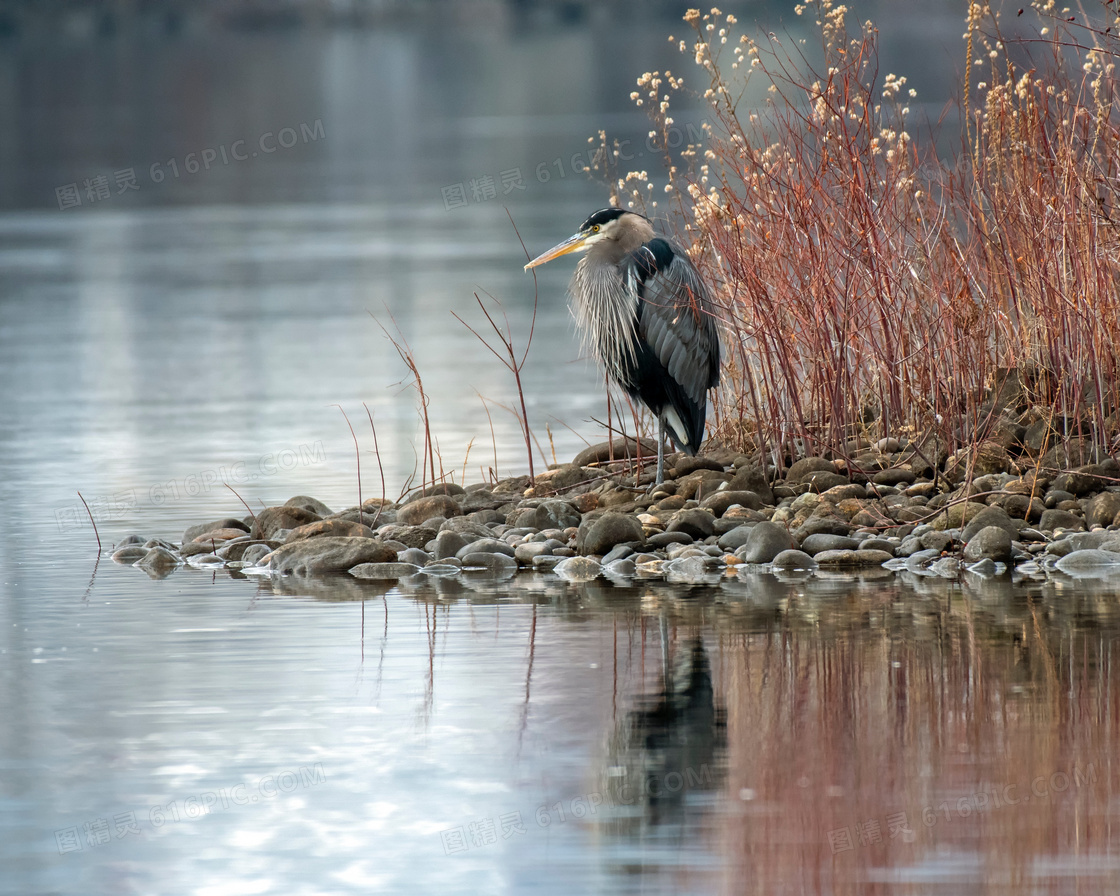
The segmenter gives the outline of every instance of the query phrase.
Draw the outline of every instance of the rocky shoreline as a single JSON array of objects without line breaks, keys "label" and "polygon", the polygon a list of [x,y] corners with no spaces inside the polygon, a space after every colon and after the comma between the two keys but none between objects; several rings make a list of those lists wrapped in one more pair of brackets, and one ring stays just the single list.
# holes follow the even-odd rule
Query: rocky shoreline
[{"label": "rocky shoreline", "polygon": [[[522,569],[552,574],[567,580],[658,578],[693,584],[713,583],[743,568],[788,573],[880,567],[954,579],[965,571],[987,576],[1046,577],[1054,570],[1071,576],[1120,577],[1120,464],[1089,442],[1071,441],[1032,460],[989,442],[940,458],[935,449],[886,439],[853,453],[850,462],[808,456],[777,475],[743,454],[717,450],[698,457],[670,456],[666,482],[653,489],[651,463],[636,482],[631,461],[621,460],[636,450],[635,442],[622,439],[588,448],[573,460],[538,475],[532,488],[525,476],[465,487],[444,482],[413,493],[399,504],[380,498],[336,512],[312,497],[299,496],[246,517],[217,519],[188,528],[178,543],[129,535],[111,557],[161,578],[183,565],[204,569],[225,568],[256,576],[345,576],[386,582],[417,575],[444,577],[479,574],[510,578]],[[643,442],[643,457],[651,458],[655,446]]]}]

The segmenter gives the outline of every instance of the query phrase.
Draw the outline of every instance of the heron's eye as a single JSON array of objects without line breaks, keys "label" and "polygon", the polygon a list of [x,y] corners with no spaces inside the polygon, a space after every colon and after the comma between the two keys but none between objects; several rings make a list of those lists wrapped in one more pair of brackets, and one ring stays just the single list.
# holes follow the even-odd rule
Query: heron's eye
[{"label": "heron's eye", "polygon": [[589,229],[593,233],[597,233],[601,230],[600,225],[596,224]]}]

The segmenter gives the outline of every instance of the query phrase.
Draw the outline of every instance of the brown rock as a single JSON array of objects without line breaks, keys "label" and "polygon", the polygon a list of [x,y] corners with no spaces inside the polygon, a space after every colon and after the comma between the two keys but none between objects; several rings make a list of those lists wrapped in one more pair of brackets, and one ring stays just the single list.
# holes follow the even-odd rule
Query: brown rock
[{"label": "brown rock", "polygon": [[397,509],[397,523],[404,525],[418,525],[429,519],[440,517],[447,519],[461,515],[461,506],[450,496],[441,494],[421,497],[407,503]]},{"label": "brown rock", "polygon": [[211,544],[228,541],[237,538],[242,538],[249,534],[246,529],[229,527],[211,530],[196,537],[191,541],[206,544]]},{"label": "brown rock", "polygon": [[369,525],[362,525],[355,522],[336,519],[330,519],[309,523],[291,530],[284,543],[289,544],[307,538],[329,536],[372,538],[376,537]]},{"label": "brown rock", "polygon": [[[611,459],[622,459],[636,456],[638,452],[638,446],[635,438],[615,438],[612,442],[603,442],[589,447],[580,452],[573,460],[573,465],[580,467],[606,463]],[[656,441],[648,440],[642,440],[641,454],[643,458],[656,457],[657,453]]]},{"label": "brown rock", "polygon": [[837,473],[837,467],[833,462],[821,457],[807,457],[793,463],[786,474],[786,481],[791,484],[801,483],[808,474],[815,472]]},{"label": "brown rock", "polygon": [[292,506],[268,507],[256,514],[250,532],[254,539],[271,539],[277,531],[284,529],[294,529],[311,522],[315,522],[321,519],[319,515],[303,508]]},{"label": "brown rock", "polygon": [[396,562],[396,551],[376,539],[349,537],[323,536],[305,539],[289,544],[285,544],[262,559],[262,565],[266,560],[272,571],[283,574],[314,575],[342,573],[362,563]]},{"label": "brown rock", "polygon": [[1109,526],[1120,512],[1120,493],[1114,492],[1102,492],[1089,500],[1085,509],[1085,522],[1090,528]]}]

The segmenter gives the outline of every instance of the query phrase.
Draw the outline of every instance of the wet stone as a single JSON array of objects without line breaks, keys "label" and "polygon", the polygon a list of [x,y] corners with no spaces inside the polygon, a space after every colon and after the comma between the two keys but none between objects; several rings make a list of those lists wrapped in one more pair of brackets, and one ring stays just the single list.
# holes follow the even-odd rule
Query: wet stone
[{"label": "wet stone", "polygon": [[680,510],[675,513],[666,529],[666,533],[682,532],[691,536],[695,539],[702,539],[712,535],[714,518],[712,514],[700,509]]},{"label": "wet stone", "polygon": [[553,573],[568,581],[589,581],[599,576],[602,570],[600,563],[592,558],[584,556],[578,556],[563,559],[553,567]]},{"label": "wet stone", "polygon": [[321,501],[312,497],[300,495],[291,498],[282,506],[295,507],[300,508],[315,514],[320,517],[325,518],[332,515],[330,508]]},{"label": "wet stone", "polygon": [[463,547],[456,553],[456,557],[467,563],[466,556],[477,554],[498,554],[513,558],[515,554],[515,550],[512,546],[497,538],[483,538],[471,542]]},{"label": "wet stone", "polygon": [[134,565],[141,568],[159,573],[170,571],[178,565],[179,559],[172,551],[164,547],[154,547],[147,550],[142,558],[136,561]]},{"label": "wet stone", "polygon": [[781,551],[797,547],[788,531],[778,524],[770,521],[765,521],[756,524],[750,531],[746,542],[734,552],[744,563],[770,563]]},{"label": "wet stone", "polygon": [[464,570],[475,569],[482,569],[495,571],[516,570],[517,562],[512,555],[492,552],[469,552],[460,557]]},{"label": "wet stone", "polygon": [[418,526],[427,520],[437,516],[449,519],[461,515],[462,511],[456,500],[448,494],[436,494],[415,499],[398,508],[396,518],[398,523],[407,526]]},{"label": "wet stone", "polygon": [[429,553],[419,548],[409,547],[403,551],[399,551],[397,557],[397,562],[419,566],[423,566],[429,562],[432,558]]},{"label": "wet stone", "polygon": [[378,540],[364,538],[325,536],[285,544],[268,555],[270,569],[276,573],[292,575],[315,575],[347,572],[352,568],[363,563],[392,562],[396,560],[397,551]]},{"label": "wet stone", "polygon": [[578,530],[577,549],[580,554],[604,554],[619,543],[644,543],[644,536],[641,525],[634,517],[621,513],[609,511],[596,518],[584,519]]},{"label": "wet stone", "polygon": [[333,536],[374,538],[374,532],[368,526],[354,522],[336,519],[323,519],[292,529],[285,539],[285,543],[289,543],[312,537]]},{"label": "wet stone", "polygon": [[664,548],[670,545],[677,544],[691,544],[696,540],[687,532],[679,531],[667,532],[652,534],[646,541],[649,546],[657,548]]},{"label": "wet stone", "polygon": [[814,558],[804,551],[793,549],[788,549],[778,553],[771,562],[771,568],[776,571],[789,571],[814,570],[818,568],[818,564]]},{"label": "wet stone", "polygon": [[998,526],[986,526],[974,534],[968,539],[963,552],[964,561],[973,562],[988,559],[998,562],[1010,562],[1012,558],[1012,540],[1010,535],[1002,528]]},{"label": "wet stone", "polygon": [[199,536],[211,531],[233,528],[241,529],[245,533],[250,532],[250,527],[240,520],[232,517],[228,517],[190,527],[184,532],[181,542],[185,544],[195,540]]},{"label": "wet stone", "polygon": [[250,531],[254,538],[267,540],[276,538],[280,530],[293,530],[309,523],[320,521],[320,516],[302,508],[281,506],[266,508],[255,515]]},{"label": "wet stone", "polygon": [[801,550],[811,556],[830,550],[855,550],[861,546],[859,539],[844,535],[837,535],[821,533],[809,535],[801,541]]},{"label": "wet stone", "polygon": [[1083,520],[1078,516],[1070,511],[1058,509],[1048,509],[1042,515],[1037,527],[1045,531],[1083,531],[1085,527]]},{"label": "wet stone", "polygon": [[122,564],[130,565],[135,563],[147,555],[150,550],[139,544],[130,544],[116,550],[111,557],[112,561]]},{"label": "wet stone", "polygon": [[855,549],[857,550],[830,550],[816,554],[813,558],[822,569],[831,569],[879,566],[893,558],[891,554],[884,551]]},{"label": "wet stone", "polygon": [[420,569],[419,565],[406,562],[373,562],[361,564],[353,567],[348,571],[351,575],[357,578],[373,580],[394,580],[418,573]]}]

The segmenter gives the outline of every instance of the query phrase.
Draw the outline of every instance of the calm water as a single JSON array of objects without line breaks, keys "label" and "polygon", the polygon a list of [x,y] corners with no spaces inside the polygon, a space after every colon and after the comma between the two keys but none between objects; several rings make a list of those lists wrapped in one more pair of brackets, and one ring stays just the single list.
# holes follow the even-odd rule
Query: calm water
[{"label": "calm water", "polygon": [[[484,10],[481,18],[356,32],[138,33],[97,39],[64,28],[0,46],[0,692],[0,891],[51,893],[1114,893],[1120,888],[1117,782],[1117,592],[1101,584],[928,581],[891,576],[787,581],[752,573],[700,589],[651,582],[569,585],[543,578],[403,582],[389,591],[353,582],[267,584],[184,569],[161,581],[101,559],[78,492],[88,500],[106,544],[133,532],[177,538],[190,523],[244,511],[225,481],[255,507],[310,493],[337,508],[357,502],[359,480],[345,409],[359,435],[362,496],[397,492],[416,466],[423,434],[408,370],[381,328],[408,342],[423,380],[442,465],[458,482],[524,470],[511,377],[451,312],[484,326],[472,294],[500,300],[519,346],[528,335],[534,292],[509,215],[534,253],[569,234],[605,193],[573,168],[601,126],[641,149],[645,127],[626,100],[636,76],[651,68],[686,68],[664,40],[679,24],[605,15],[559,27]],[[538,462],[566,459],[599,433],[606,410],[599,376],[581,357],[562,297],[570,267],[543,268],[535,335],[523,377]],[[881,26],[885,69],[907,74],[936,118],[960,54],[958,15],[893,4],[868,9]],[[682,108],[681,127],[703,120],[702,110]],[[377,424],[377,456],[363,401]]]}]

